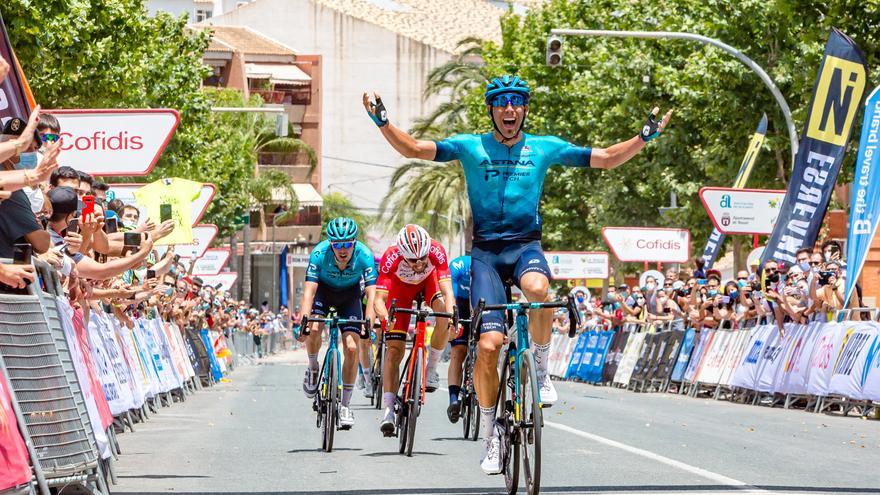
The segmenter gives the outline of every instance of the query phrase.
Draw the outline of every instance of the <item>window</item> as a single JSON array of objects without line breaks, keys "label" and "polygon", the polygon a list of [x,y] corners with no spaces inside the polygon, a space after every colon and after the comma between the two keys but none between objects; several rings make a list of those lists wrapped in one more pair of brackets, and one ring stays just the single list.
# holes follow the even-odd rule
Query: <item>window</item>
[{"label": "window", "polygon": [[195,22],[201,22],[206,20],[212,17],[212,12],[211,10],[207,10],[199,9],[200,10],[196,10]]}]

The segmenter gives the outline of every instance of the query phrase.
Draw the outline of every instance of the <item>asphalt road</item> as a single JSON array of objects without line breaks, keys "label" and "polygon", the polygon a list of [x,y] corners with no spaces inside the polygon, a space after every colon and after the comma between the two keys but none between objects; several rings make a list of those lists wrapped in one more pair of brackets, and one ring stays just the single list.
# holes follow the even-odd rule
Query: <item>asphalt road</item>
[{"label": "asphalt road", "polygon": [[[302,352],[270,357],[265,364],[238,368],[231,376],[232,382],[202,390],[184,403],[165,408],[134,432],[120,435],[122,454],[115,465],[119,484],[111,488],[114,493],[262,493],[368,495],[391,494],[469,494],[502,493],[503,477],[483,475],[478,466],[482,443],[461,440],[461,424],[451,425],[444,414],[448,395],[442,390],[430,395],[419,422],[414,457],[407,458],[397,454],[397,439],[384,439],[378,431],[379,414],[357,390],[353,404],[357,424],[352,431],[337,432],[334,453],[320,452],[321,439],[309,401],[301,394]],[[880,493],[880,422],[744,405],[665,394],[637,394],[613,388],[571,383],[556,383],[561,402],[545,412],[542,493]]]}]

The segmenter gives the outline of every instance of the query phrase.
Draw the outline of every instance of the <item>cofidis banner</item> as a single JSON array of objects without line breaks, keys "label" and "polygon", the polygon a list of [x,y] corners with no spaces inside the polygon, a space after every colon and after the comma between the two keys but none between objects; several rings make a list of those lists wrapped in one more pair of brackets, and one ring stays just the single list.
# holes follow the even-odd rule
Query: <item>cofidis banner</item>
[{"label": "cofidis banner", "polygon": [[[767,115],[763,114],[757,129],[751,139],[737,176],[734,183],[733,187],[739,189],[745,188],[748,179],[752,170],[765,138],[767,125]],[[713,228],[702,255],[705,262],[705,270],[711,269],[717,256],[721,246],[726,238],[725,234],[721,233],[717,228]]]},{"label": "cofidis banner", "polygon": [[816,81],[788,190],[775,227],[762,257],[762,265],[768,258],[788,264],[795,262],[795,251],[804,246],[811,246],[815,243],[843,158],[846,147],[866,85],[866,65],[864,56],[853,40],[834,27],[828,41]]},{"label": "cofidis banner", "polygon": [[850,214],[850,228],[848,233],[847,248],[848,273],[846,278],[845,307],[849,301],[866,259],[867,253],[880,221],[880,176],[878,176],[880,164],[880,94],[880,87],[876,87],[867,99],[857,161],[855,167]]}]

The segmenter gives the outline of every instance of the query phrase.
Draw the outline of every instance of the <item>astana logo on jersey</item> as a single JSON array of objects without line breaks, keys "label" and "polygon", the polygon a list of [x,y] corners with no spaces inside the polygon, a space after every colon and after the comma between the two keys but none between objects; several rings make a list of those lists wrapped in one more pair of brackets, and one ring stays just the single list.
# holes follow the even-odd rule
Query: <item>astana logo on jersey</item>
[{"label": "astana logo on jersey", "polygon": [[[535,163],[531,159],[523,158],[518,160],[504,159],[484,159],[479,165],[484,171],[484,180],[489,182],[489,179],[501,176],[503,180],[510,181],[520,180],[519,178],[531,175],[531,169],[535,168]],[[528,169],[523,171],[516,169],[522,169],[524,168]]]}]

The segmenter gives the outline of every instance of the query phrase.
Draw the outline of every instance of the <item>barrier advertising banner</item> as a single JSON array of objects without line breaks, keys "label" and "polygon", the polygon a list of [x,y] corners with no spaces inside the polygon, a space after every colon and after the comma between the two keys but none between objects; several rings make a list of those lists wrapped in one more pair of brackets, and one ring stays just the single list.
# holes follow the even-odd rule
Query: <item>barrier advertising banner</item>
[{"label": "barrier advertising banner", "polygon": [[605,279],[609,277],[609,255],[605,252],[571,252],[549,251],[544,253],[553,276],[554,280],[579,279]]},{"label": "barrier advertising banner", "polygon": [[859,149],[855,167],[849,222],[850,226],[847,239],[847,271],[844,306],[847,306],[867,257],[868,251],[880,223],[880,167],[880,95],[880,85],[870,95],[866,102]]},{"label": "barrier advertising banner", "polygon": [[43,110],[58,119],[61,128],[63,164],[93,175],[106,176],[141,176],[149,174],[172,137],[180,121],[178,111],[171,109],[92,109],[86,110]]},{"label": "barrier advertising banner", "polygon": [[823,396],[827,395],[832,371],[843,340],[843,326],[837,323],[829,323],[822,326],[819,330],[819,335],[811,354],[808,379],[807,393],[818,396]]},{"label": "barrier advertising banner", "polygon": [[708,187],[700,188],[699,196],[713,224],[717,230],[725,234],[767,235],[771,233],[775,224],[781,204],[786,192],[781,190],[743,189]]},{"label": "barrier advertising banner", "polygon": [[[751,139],[733,186],[735,188],[744,188],[747,182],[761,148],[763,144],[766,133],[767,121],[767,116],[763,114],[757,129]],[[713,228],[703,252],[702,256],[705,262],[704,266],[706,270],[711,269],[726,236],[716,228]]]},{"label": "barrier advertising banner", "polygon": [[837,177],[856,116],[865,90],[867,69],[864,56],[853,40],[835,28],[831,32],[819,70],[787,193],[782,205],[779,216],[762,258],[762,266],[769,258],[787,264],[795,262],[795,253],[799,248],[815,244]]},{"label": "barrier advertising banner", "polygon": [[862,393],[862,371],[866,368],[869,353],[873,347],[878,334],[878,328],[872,323],[862,323],[848,322],[844,324],[845,328],[840,348],[833,366],[829,383],[829,394],[834,394],[846,397],[860,397]]},{"label": "barrier advertising banner", "polygon": [[606,243],[619,260],[625,262],[670,262],[683,263],[688,261],[690,249],[690,235],[688,230],[684,229],[651,228],[643,227],[603,227],[602,233]]}]

